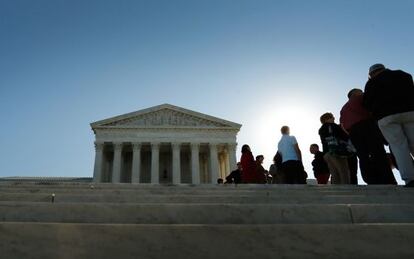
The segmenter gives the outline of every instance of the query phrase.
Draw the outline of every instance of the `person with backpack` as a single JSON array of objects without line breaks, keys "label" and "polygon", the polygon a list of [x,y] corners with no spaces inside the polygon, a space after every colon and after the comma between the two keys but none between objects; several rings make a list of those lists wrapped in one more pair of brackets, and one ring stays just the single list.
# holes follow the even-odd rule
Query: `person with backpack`
[{"label": "person with backpack", "polygon": [[348,144],[349,138],[346,132],[342,128],[341,126],[335,123],[335,119],[332,113],[324,113],[320,118],[322,125],[318,132],[320,136],[323,148],[324,158],[328,166],[329,170],[331,174],[331,184],[350,184],[350,174],[348,162],[348,158],[351,152],[348,149]]}]

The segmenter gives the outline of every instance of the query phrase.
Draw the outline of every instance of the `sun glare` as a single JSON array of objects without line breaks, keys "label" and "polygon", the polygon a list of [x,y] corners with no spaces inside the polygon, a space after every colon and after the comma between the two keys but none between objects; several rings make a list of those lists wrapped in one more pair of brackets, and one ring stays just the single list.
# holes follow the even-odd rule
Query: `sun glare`
[{"label": "sun glare", "polygon": [[302,152],[304,166],[310,177],[312,177],[310,165],[313,157],[308,150],[311,143],[320,143],[318,132],[320,125],[319,118],[319,114],[315,111],[305,106],[280,106],[267,109],[265,113],[263,113],[258,124],[259,125],[257,134],[255,134],[257,147],[256,154],[262,153],[261,154],[265,155],[265,167],[269,167],[272,162],[272,159],[277,150],[277,144],[281,136],[280,128],[285,125],[289,126],[291,130],[291,135],[294,135],[297,139]]}]

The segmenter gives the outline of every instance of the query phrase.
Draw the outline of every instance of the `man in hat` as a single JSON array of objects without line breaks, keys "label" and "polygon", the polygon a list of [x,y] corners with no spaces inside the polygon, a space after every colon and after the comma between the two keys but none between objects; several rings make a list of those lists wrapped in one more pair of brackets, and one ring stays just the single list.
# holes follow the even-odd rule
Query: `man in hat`
[{"label": "man in hat", "polygon": [[412,76],[404,71],[387,69],[383,64],[375,64],[369,68],[369,79],[365,87],[363,104],[373,115],[378,122],[378,125],[382,133],[389,144],[396,158],[397,163],[402,178],[405,182],[407,187],[414,187],[414,165],[412,161],[412,154],[414,154],[414,85]]}]

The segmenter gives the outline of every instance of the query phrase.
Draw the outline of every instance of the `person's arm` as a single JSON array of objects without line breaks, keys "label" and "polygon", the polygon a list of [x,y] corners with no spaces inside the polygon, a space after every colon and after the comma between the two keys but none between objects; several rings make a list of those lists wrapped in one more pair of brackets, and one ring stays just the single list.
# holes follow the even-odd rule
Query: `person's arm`
[{"label": "person's arm", "polygon": [[410,85],[414,87],[414,81],[412,75],[408,74],[408,80]]},{"label": "person's arm", "polygon": [[339,138],[345,141],[348,141],[349,140],[349,136],[347,132],[343,128],[343,127],[339,125],[335,125],[334,127],[337,135]]},{"label": "person's arm", "polygon": [[348,133],[345,129],[344,125],[345,115],[344,117],[346,106],[348,104],[345,104],[342,108],[340,112],[340,121],[339,119],[341,127],[345,130],[344,131]]},{"label": "person's arm", "polygon": [[293,136],[291,137],[293,146],[296,154],[299,160],[302,161],[302,156],[301,151],[299,147],[298,143],[295,137]]},{"label": "person's arm", "polygon": [[294,148],[297,156],[300,161],[302,161],[302,156],[301,151],[297,142],[295,145],[294,143]]},{"label": "person's arm", "polygon": [[364,91],[363,97],[363,101],[362,104],[366,110],[367,109],[370,112],[372,112],[372,95],[373,95],[372,91],[372,87],[370,83],[370,81],[369,80],[366,84]]},{"label": "person's arm", "polygon": [[322,152],[328,152],[327,145],[325,138],[325,136],[323,134],[322,130],[320,129],[318,133],[319,134],[322,145]]},{"label": "person's arm", "polygon": [[349,135],[349,133],[345,128],[342,122],[340,125],[343,131],[348,135]]},{"label": "person's arm", "polygon": [[278,150],[276,154],[277,155],[279,155],[280,159],[281,162],[283,160],[282,153]]}]

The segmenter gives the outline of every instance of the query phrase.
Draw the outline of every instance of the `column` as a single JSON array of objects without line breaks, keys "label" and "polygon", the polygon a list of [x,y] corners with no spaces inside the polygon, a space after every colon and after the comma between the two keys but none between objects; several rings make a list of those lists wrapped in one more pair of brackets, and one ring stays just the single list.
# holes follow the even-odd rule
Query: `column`
[{"label": "column", "polygon": [[226,147],[224,154],[224,162],[225,172],[225,176],[229,175],[232,170],[231,169],[229,162],[229,152],[227,148]]},{"label": "column", "polygon": [[93,177],[93,181],[97,183],[102,182],[102,178],[103,160],[103,152],[104,144],[102,143],[95,142],[95,160]]},{"label": "column", "polygon": [[237,166],[236,167],[237,162],[236,153],[237,144],[235,143],[230,143],[226,146],[228,146],[228,152],[230,168],[230,171],[235,170]]},{"label": "column", "polygon": [[174,184],[180,184],[181,182],[181,159],[180,154],[181,152],[180,147],[180,143],[172,143],[172,165],[173,169],[172,182]]},{"label": "column", "polygon": [[218,155],[217,148],[217,144],[211,143],[209,144],[210,154],[210,179],[211,183],[215,184],[217,181],[219,173],[220,168],[219,167]]},{"label": "column", "polygon": [[154,184],[159,184],[159,151],[160,143],[159,143],[153,142],[155,143],[151,143],[151,183]]},{"label": "column", "polygon": [[112,183],[120,183],[121,181],[121,173],[122,147],[122,143],[114,143],[114,158],[113,162],[112,179]]},{"label": "column", "polygon": [[131,182],[134,183],[139,183],[140,181],[141,160],[141,143],[132,143],[133,149],[133,154],[132,169],[132,173]]},{"label": "column", "polygon": [[220,167],[219,178],[225,179],[224,178],[226,174],[225,169],[224,158],[225,160],[224,155],[224,153],[220,153],[219,156],[219,163]]},{"label": "column", "polygon": [[191,143],[191,160],[192,178],[192,183],[195,184],[200,184],[200,173],[199,154],[199,143]]}]

